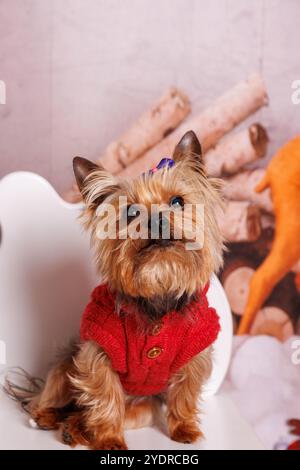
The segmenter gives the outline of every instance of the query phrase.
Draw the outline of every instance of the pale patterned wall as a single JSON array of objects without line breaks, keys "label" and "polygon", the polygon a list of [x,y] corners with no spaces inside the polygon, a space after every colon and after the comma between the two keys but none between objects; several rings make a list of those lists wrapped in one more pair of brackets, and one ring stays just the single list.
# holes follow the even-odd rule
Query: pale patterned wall
[{"label": "pale patterned wall", "polygon": [[267,125],[272,139],[270,153],[289,138],[300,132],[300,107],[291,103],[291,82],[300,78],[300,0],[53,0],[0,0],[0,79],[6,82],[7,103],[0,106],[0,176],[18,169],[33,170],[48,178],[58,190],[64,189],[72,179],[71,158],[78,154],[92,159],[97,157],[108,142],[116,136],[171,84],[181,87],[189,94],[195,111],[199,111],[215,97],[239,80],[246,78],[252,71],[259,71],[265,76],[270,96],[270,107],[259,113],[258,118]]}]

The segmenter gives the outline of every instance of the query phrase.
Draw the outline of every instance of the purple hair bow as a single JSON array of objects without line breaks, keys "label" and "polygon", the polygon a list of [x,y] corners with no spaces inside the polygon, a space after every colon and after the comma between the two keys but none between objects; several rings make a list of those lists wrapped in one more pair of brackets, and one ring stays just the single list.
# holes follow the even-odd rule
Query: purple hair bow
[{"label": "purple hair bow", "polygon": [[156,166],[149,170],[149,174],[152,174],[161,169],[167,167],[165,168],[170,168],[174,166],[175,163],[173,159],[166,157],[162,159]]}]

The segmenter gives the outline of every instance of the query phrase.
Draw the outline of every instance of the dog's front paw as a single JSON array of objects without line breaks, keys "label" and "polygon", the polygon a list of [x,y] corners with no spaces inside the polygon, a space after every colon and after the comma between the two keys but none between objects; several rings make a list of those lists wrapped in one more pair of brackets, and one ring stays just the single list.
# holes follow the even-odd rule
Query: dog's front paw
[{"label": "dog's front paw", "polygon": [[36,408],[36,409],[31,411],[31,416],[33,420],[37,425],[40,429],[48,430],[57,429],[59,426],[60,421],[61,417],[59,413],[56,409],[51,408],[47,408],[43,409]]},{"label": "dog's front paw", "polygon": [[109,437],[101,439],[100,439],[92,443],[89,447],[93,450],[128,450],[128,448],[124,439],[123,438],[115,437]]},{"label": "dog's front paw", "polygon": [[72,447],[79,445],[88,446],[90,441],[89,442],[89,437],[85,431],[84,431],[81,419],[80,413],[68,416],[62,424],[62,439],[63,443]]},{"label": "dog's front paw", "polygon": [[192,422],[179,422],[172,430],[170,434],[171,439],[175,441],[188,444],[193,443],[205,437],[198,427],[196,423]]}]

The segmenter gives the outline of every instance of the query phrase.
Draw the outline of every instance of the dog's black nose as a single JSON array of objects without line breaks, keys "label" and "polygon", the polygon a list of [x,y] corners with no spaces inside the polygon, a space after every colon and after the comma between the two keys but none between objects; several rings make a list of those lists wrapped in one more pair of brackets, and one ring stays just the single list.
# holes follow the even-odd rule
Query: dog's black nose
[{"label": "dog's black nose", "polygon": [[151,239],[170,239],[170,229],[168,217],[164,216],[162,212],[158,212],[151,215],[148,222],[149,234]]}]

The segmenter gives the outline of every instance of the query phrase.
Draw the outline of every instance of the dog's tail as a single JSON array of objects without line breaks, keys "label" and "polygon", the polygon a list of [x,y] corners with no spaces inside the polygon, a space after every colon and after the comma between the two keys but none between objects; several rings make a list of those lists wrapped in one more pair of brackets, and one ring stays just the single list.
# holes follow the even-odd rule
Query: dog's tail
[{"label": "dog's tail", "polygon": [[32,399],[40,393],[44,385],[44,380],[38,377],[32,376],[22,368],[17,367],[15,368],[11,368],[6,375],[4,384],[2,387],[4,392],[12,399],[20,403],[22,407],[25,411],[29,413],[28,405]]},{"label": "dog's tail", "polygon": [[[32,401],[34,399],[40,395],[45,386],[45,382],[42,378],[33,376],[21,367],[13,367],[8,369],[2,389],[10,398],[20,403],[24,410],[29,413],[29,405]],[[58,364],[71,363],[73,359],[80,347],[80,343],[77,337],[70,339],[69,344],[68,344],[60,348],[57,352],[56,357],[50,367],[54,367]]]}]

